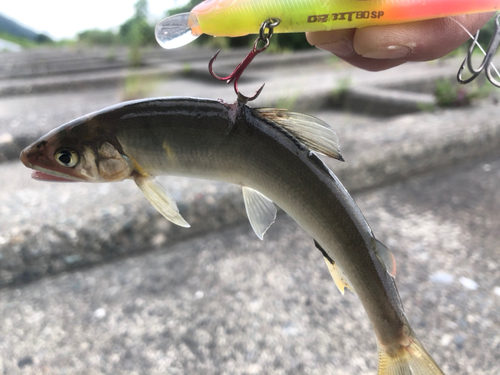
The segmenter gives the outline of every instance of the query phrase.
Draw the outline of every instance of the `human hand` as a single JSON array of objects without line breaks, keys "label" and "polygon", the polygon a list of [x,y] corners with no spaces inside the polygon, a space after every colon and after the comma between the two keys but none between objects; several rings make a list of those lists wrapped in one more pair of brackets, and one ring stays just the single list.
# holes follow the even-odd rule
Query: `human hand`
[{"label": "human hand", "polygon": [[[471,38],[457,22],[448,17],[408,23],[367,27],[358,29],[347,29],[306,33],[307,41],[318,48],[331,52],[354,66],[370,71],[378,71],[388,69],[402,64],[408,61],[424,61],[436,59],[449,53]],[[456,16],[452,17],[474,35],[496,12]]]}]

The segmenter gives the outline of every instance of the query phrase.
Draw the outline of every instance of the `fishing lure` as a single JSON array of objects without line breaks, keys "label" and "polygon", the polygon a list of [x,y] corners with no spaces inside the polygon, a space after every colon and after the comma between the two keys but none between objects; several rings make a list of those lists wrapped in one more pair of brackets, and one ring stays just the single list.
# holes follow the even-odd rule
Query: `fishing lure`
[{"label": "fishing lure", "polygon": [[[317,31],[401,23],[434,18],[447,17],[461,14],[478,13],[499,10],[500,0],[477,0],[473,2],[468,0],[397,0],[389,1],[337,0],[333,1],[315,0],[277,0],[273,1],[261,0],[206,0],[198,5],[189,13],[182,13],[167,18],[156,25],[155,35],[158,42],[164,49],[172,49],[188,44],[204,33],[209,35],[234,37],[255,33],[258,29],[260,35],[255,42],[253,49],[232,74],[226,77],[219,77],[213,72],[212,65],[219,52],[210,60],[209,71],[214,78],[230,83],[234,81],[234,88],[239,100],[246,102],[253,100],[259,95],[264,85],[251,97],[246,97],[239,92],[237,86],[238,80],[244,70],[255,56],[267,48],[273,32],[283,33]],[[500,82],[492,76],[494,71],[499,78],[499,73],[492,61],[500,43],[500,15],[496,16],[494,35],[485,52],[478,42],[479,30],[475,37],[459,23],[472,38],[471,46],[465,59],[458,71],[457,78],[459,83],[466,84],[472,81],[483,71],[490,82],[495,86],[500,88]],[[472,66],[472,53],[477,45],[486,57],[477,69]],[[466,66],[469,73],[469,78],[462,77]],[[265,43],[263,47],[257,48],[260,41]]]},{"label": "fishing lure", "polygon": [[438,18],[462,14],[479,13],[498,10],[500,6],[500,0],[379,0],[375,1],[357,0],[206,0],[198,5],[189,13],[182,13],[167,18],[157,24],[155,32],[158,43],[165,49],[176,48],[187,44],[203,34],[234,37],[256,33],[265,19],[281,20],[279,26],[274,29],[276,33],[308,32],[402,23],[434,18]]}]

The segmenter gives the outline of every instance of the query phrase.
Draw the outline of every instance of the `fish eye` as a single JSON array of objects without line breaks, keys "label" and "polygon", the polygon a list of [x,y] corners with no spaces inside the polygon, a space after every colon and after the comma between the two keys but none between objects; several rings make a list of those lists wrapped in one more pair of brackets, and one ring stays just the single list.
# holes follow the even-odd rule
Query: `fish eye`
[{"label": "fish eye", "polygon": [[54,156],[57,162],[61,165],[67,167],[73,167],[78,163],[79,159],[78,154],[74,151],[69,149],[63,148],[64,149],[59,149],[55,154]]}]

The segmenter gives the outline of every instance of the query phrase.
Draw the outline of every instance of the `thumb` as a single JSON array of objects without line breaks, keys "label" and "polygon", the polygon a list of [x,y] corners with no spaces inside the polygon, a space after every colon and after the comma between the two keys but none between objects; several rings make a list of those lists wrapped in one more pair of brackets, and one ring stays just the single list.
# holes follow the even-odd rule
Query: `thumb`
[{"label": "thumb", "polygon": [[309,43],[336,55],[353,65],[368,70],[375,71],[387,69],[401,64],[408,61],[425,61],[442,57],[460,46],[470,37],[462,27],[473,33],[483,26],[495,13],[482,13],[399,24],[366,27],[358,29],[347,29],[310,33],[306,34]]}]

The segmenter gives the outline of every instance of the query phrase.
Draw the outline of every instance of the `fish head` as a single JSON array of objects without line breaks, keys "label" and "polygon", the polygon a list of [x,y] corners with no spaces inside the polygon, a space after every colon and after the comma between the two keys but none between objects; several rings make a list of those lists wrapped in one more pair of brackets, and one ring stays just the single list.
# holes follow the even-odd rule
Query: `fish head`
[{"label": "fish head", "polygon": [[38,180],[70,182],[74,181],[99,182],[120,181],[130,177],[134,170],[133,162],[124,154],[120,145],[113,133],[112,129],[105,126],[95,117],[89,115],[80,118],[53,130],[23,150],[20,157],[24,165],[34,170],[31,177]]}]

